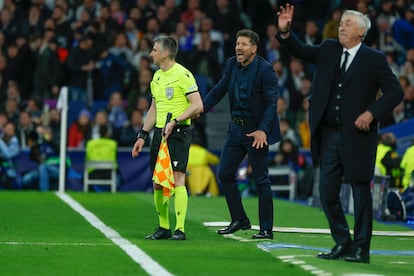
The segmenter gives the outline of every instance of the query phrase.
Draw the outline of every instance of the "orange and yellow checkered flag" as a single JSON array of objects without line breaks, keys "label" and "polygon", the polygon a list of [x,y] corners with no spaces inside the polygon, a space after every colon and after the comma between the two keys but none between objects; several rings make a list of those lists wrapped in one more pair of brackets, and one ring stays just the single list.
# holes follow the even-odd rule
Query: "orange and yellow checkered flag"
[{"label": "orange and yellow checkered flag", "polygon": [[164,204],[173,196],[175,184],[171,161],[167,141],[166,141],[163,136],[160,146],[152,179],[154,183],[158,184],[163,186],[163,202]]}]

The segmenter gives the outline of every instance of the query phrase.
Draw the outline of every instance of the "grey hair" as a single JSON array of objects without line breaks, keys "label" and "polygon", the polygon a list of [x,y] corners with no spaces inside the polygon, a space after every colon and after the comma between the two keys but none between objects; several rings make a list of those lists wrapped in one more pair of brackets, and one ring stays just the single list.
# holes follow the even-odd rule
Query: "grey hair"
[{"label": "grey hair", "polygon": [[357,23],[359,26],[360,27],[364,29],[364,33],[362,39],[363,41],[367,34],[367,33],[371,27],[371,22],[367,14],[364,14],[358,11],[352,10],[346,10],[342,15],[342,17],[351,15],[356,17]]},{"label": "grey hair", "polygon": [[171,59],[175,59],[177,55],[178,51],[178,46],[177,41],[173,38],[174,37],[161,35],[162,36],[159,36],[154,39],[154,43],[158,43],[161,46],[162,50],[166,50],[169,52],[169,56]]}]

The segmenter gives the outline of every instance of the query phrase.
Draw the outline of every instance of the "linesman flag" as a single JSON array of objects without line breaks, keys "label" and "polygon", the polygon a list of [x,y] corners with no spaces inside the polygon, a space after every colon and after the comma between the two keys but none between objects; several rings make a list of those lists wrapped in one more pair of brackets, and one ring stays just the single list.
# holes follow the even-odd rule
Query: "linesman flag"
[{"label": "linesman flag", "polygon": [[[159,150],[152,179],[154,183],[158,184],[163,186],[163,202],[164,204],[171,198],[174,193],[175,182],[174,178],[168,146],[167,141],[163,136],[161,141]],[[171,113],[168,113],[167,118],[167,124],[171,117]]]}]

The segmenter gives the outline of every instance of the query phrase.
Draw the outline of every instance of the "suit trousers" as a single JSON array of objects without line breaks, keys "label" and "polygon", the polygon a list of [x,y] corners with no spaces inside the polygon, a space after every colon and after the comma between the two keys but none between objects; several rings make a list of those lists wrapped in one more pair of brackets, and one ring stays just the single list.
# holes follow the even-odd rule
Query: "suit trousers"
[{"label": "suit trousers", "polygon": [[372,199],[370,189],[370,182],[361,182],[351,183],[354,201],[354,217],[355,221],[354,228],[354,239],[353,243],[349,230],[349,227],[340,200],[340,192],[344,174],[343,167],[343,154],[341,144],[345,142],[342,138],[342,132],[328,128],[324,128],[322,135],[320,158],[320,183],[319,188],[321,204],[329,223],[331,234],[336,244],[347,245],[351,245],[362,248],[365,252],[369,252],[370,243],[372,234]]},{"label": "suit trousers", "polygon": [[228,131],[228,135],[222,152],[218,175],[222,185],[223,190],[232,220],[233,221],[246,219],[247,216],[242,203],[241,196],[236,179],[236,173],[240,164],[247,154],[249,164],[252,168],[252,176],[258,189],[259,213],[260,230],[271,230],[273,226],[273,201],[268,172],[268,145],[260,149],[256,149],[252,147],[253,137],[247,137],[246,134],[257,130],[256,126],[251,125],[239,126],[232,123]]}]

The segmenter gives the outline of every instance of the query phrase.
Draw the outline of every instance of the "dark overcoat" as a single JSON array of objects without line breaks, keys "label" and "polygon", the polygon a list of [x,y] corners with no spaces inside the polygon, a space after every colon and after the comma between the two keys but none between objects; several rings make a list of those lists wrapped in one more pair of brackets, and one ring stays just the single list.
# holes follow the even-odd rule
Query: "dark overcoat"
[{"label": "dark overcoat", "polygon": [[[343,93],[341,98],[340,115],[343,131],[343,138],[342,149],[345,182],[362,182],[371,181],[374,172],[377,142],[378,123],[377,119],[387,112],[392,112],[393,108],[401,102],[403,96],[403,92],[398,80],[391,70],[383,53],[368,47],[362,44],[346,72],[343,83]],[[291,33],[289,37],[283,40],[278,33],[277,38],[293,56],[315,65],[315,69],[311,94],[309,119],[311,134],[311,153],[314,164],[318,164],[320,155],[321,137],[321,129],[324,113],[328,104],[336,73],[344,47],[336,40],[329,39],[324,41],[318,46],[309,46],[300,42],[295,34]],[[370,126],[370,131],[364,132],[357,129],[354,124],[357,117],[367,110],[373,114],[374,120]]]}]

